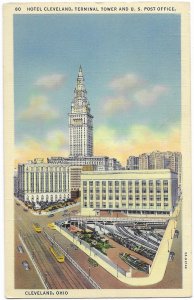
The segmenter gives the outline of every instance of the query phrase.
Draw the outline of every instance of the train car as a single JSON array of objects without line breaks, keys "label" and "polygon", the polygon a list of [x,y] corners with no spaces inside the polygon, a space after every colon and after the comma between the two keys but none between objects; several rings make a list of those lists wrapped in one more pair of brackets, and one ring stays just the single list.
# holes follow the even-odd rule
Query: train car
[{"label": "train car", "polygon": [[37,223],[33,223],[33,228],[35,232],[40,233],[42,230],[39,224]]},{"label": "train car", "polygon": [[61,253],[61,252],[57,247],[53,246],[51,246],[50,249],[51,252],[57,261],[61,263],[65,261],[65,257],[63,253]]}]

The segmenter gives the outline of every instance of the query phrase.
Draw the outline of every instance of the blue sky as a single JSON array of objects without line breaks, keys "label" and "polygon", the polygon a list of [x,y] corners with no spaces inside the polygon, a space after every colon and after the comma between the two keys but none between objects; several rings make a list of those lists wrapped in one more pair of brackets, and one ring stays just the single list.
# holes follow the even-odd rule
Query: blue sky
[{"label": "blue sky", "polygon": [[161,150],[178,150],[180,130],[180,71],[180,16],[175,14],[155,15],[122,14],[114,15],[78,15],[14,15],[14,77],[15,89],[14,93],[15,115],[15,142],[18,152],[27,153],[23,157],[28,158],[39,155],[46,156],[52,154],[68,155],[68,118],[79,65],[82,65],[91,111],[94,116],[94,138],[95,154],[117,156],[122,162],[129,155],[138,153],[142,151]]}]

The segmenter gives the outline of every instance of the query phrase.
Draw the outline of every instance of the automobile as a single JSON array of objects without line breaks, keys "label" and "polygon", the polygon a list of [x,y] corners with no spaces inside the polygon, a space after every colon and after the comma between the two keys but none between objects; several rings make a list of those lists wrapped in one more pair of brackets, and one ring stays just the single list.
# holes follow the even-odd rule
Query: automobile
[{"label": "automobile", "polygon": [[26,212],[28,211],[28,208],[26,208],[22,209]]},{"label": "automobile", "polygon": [[55,215],[53,214],[49,214],[48,217],[53,217]]},{"label": "automobile", "polygon": [[17,204],[15,205],[20,206],[20,203],[18,202],[15,203]]},{"label": "automobile", "polygon": [[24,253],[23,247],[20,245],[19,246],[18,244],[17,249],[19,253]]},{"label": "automobile", "polygon": [[30,270],[30,267],[28,262],[27,261],[23,261],[22,264],[22,265],[25,271],[26,269],[26,271]]}]

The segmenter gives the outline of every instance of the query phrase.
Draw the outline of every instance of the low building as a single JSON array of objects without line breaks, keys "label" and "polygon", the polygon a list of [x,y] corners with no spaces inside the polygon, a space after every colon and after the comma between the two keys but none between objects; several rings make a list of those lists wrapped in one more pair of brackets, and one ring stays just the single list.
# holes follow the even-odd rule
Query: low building
[{"label": "low building", "polygon": [[91,172],[83,171],[81,175],[81,214],[86,215],[100,215],[100,211],[107,211],[108,213],[115,212],[122,212],[128,214],[155,214],[170,215],[173,211],[176,205],[178,189],[178,183],[177,174],[167,169],[161,170],[137,170],[131,171],[127,170],[111,171],[103,172],[95,171]]},{"label": "low building", "polygon": [[53,157],[47,158],[47,162],[53,164],[62,164],[68,166],[82,166],[93,165],[96,170],[101,171],[116,170],[121,169],[121,165],[118,160],[114,158],[110,158],[107,156],[100,156],[84,157],[79,156],[75,157]]}]

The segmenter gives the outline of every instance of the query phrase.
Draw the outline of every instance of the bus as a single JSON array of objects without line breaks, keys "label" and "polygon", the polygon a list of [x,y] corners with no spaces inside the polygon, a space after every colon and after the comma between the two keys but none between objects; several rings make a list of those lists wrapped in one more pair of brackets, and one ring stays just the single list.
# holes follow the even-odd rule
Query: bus
[{"label": "bus", "polygon": [[56,225],[53,223],[49,223],[47,226],[51,229],[56,230]]},{"label": "bus", "polygon": [[61,263],[62,262],[64,262],[65,258],[64,254],[62,253],[61,252],[58,248],[53,245],[50,247],[51,254],[52,253],[57,261]]},{"label": "bus", "polygon": [[39,224],[37,223],[33,223],[33,230],[34,228],[35,232],[40,233],[42,229],[41,228]]}]

